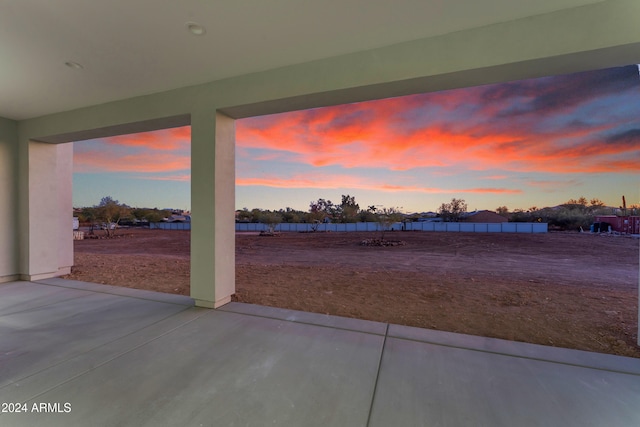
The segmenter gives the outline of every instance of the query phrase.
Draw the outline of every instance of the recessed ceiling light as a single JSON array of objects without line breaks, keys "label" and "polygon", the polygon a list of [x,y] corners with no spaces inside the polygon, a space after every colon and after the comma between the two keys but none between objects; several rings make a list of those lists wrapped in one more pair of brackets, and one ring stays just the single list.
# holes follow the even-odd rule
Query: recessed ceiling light
[{"label": "recessed ceiling light", "polygon": [[85,68],[80,64],[76,62],[70,61],[65,62],[65,64],[67,67],[78,70]]},{"label": "recessed ceiling light", "polygon": [[200,36],[205,34],[206,33],[206,29],[202,26],[194,22],[187,22],[186,25],[188,30],[194,35]]}]

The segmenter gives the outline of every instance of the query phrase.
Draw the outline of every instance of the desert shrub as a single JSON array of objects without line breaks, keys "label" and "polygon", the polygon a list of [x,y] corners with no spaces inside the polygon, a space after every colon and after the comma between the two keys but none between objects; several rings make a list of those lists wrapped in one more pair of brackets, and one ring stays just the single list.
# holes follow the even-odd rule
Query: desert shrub
[{"label": "desert shrub", "polygon": [[282,216],[278,212],[264,211],[260,218],[260,222],[266,225],[269,233],[274,233],[275,229],[282,221]]},{"label": "desert shrub", "polygon": [[550,226],[554,226],[564,230],[577,230],[581,228],[588,229],[593,220],[594,216],[590,212],[580,209],[560,209],[557,213],[549,218],[548,222]]},{"label": "desert shrub", "polygon": [[551,208],[546,208],[530,212],[523,212],[516,216],[517,220],[512,216],[512,221],[533,222],[545,222],[549,224],[549,227],[564,230],[578,230],[582,227],[584,229],[588,229],[594,219],[594,209],[580,204],[566,204]]},{"label": "desert shrub", "polygon": [[385,231],[391,228],[393,224],[403,220],[403,216],[398,208],[388,208],[384,207],[386,208],[377,209],[375,213],[376,220],[378,224],[381,231],[381,236],[380,240],[384,240]]}]

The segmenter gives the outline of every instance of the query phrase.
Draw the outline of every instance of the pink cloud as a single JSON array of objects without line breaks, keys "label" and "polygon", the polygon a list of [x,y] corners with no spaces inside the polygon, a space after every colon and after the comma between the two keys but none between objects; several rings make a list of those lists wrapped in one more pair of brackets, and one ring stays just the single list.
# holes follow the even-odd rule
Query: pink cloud
[{"label": "pink cloud", "polygon": [[579,180],[572,179],[564,181],[558,180],[531,180],[525,183],[530,186],[539,188],[545,192],[550,193],[560,191],[566,188],[570,188],[575,187],[581,184]]},{"label": "pink cloud", "polygon": [[[629,145],[608,145],[597,142],[584,142],[591,134],[608,129],[608,124],[597,128],[560,132],[537,136],[515,130],[490,133],[487,129],[472,129],[472,133],[454,132],[442,124],[436,123],[430,127],[407,134],[396,135],[385,123],[372,122],[365,131],[349,131],[343,135],[330,130],[318,135],[313,132],[313,122],[306,133],[295,133],[295,123],[276,118],[272,127],[257,129],[238,128],[237,142],[243,147],[268,149],[287,154],[289,159],[317,167],[336,165],[347,168],[376,167],[391,170],[409,170],[415,168],[444,167],[455,165],[464,165],[473,170],[501,169],[520,172],[533,171],[561,173],[581,173],[603,172],[640,171],[640,163],[616,161],[610,157],[640,152],[640,148]],[[572,145],[562,144],[564,140],[581,141]]]},{"label": "pink cloud", "polygon": [[90,141],[86,144],[81,142],[74,149],[74,171],[79,172],[130,172],[153,173],[190,170],[190,126],[183,127],[114,137]]},{"label": "pink cloud", "polygon": [[508,176],[506,175],[490,175],[486,176],[480,178],[482,179],[493,180],[503,180],[508,178]]}]

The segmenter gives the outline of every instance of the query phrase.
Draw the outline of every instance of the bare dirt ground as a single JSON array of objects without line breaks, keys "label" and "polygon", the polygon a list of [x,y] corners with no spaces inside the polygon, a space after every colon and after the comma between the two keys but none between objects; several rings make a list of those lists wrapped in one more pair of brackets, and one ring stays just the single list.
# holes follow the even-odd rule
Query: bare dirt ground
[{"label": "bare dirt ground", "polygon": [[[385,235],[387,239],[404,241],[407,245],[388,247],[369,247],[358,244],[364,239],[380,237],[373,233],[286,233],[272,237],[244,234],[236,235],[236,301],[400,324],[461,333],[635,357],[640,357],[637,341],[639,240],[635,238],[574,233],[523,234],[396,232]],[[121,230],[119,238],[75,241],[75,268],[66,278],[189,295],[189,231]]]}]

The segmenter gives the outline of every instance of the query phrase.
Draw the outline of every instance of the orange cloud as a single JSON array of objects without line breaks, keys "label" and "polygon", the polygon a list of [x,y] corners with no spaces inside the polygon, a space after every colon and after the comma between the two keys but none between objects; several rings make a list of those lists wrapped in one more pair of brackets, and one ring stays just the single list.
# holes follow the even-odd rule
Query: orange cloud
[{"label": "orange cloud", "polygon": [[[621,167],[628,172],[640,171],[640,162],[621,163],[610,157],[640,153],[639,146],[606,144],[598,142],[584,142],[593,135],[610,129],[611,125],[538,135],[510,129],[492,133],[485,129],[470,129],[463,132],[455,132],[441,124],[403,134],[397,134],[383,121],[369,123],[366,129],[362,126],[352,126],[343,135],[336,130],[326,129],[321,135],[313,131],[319,126],[312,120],[321,120],[324,124],[328,118],[316,113],[302,133],[296,132],[296,118],[276,118],[272,126],[252,129],[242,125],[238,127],[237,143],[244,148],[257,148],[270,150],[279,153],[270,158],[303,163],[318,167],[336,165],[347,168],[368,167],[384,168],[390,170],[407,170],[417,168],[445,167],[453,165],[465,165],[468,169],[477,170],[500,169],[514,171],[532,171],[564,173],[622,172]],[[566,141],[579,141],[570,145]]]},{"label": "orange cloud", "polygon": [[180,175],[158,176],[146,176],[139,178],[142,179],[151,180],[166,181],[189,182],[191,181],[191,175],[189,174],[182,174],[184,175]]},{"label": "orange cloud", "polygon": [[296,188],[313,189],[346,188],[352,189],[382,191],[389,192],[410,192],[436,194],[463,193],[521,194],[522,190],[516,189],[494,188],[480,188],[454,189],[422,187],[413,185],[395,185],[375,182],[350,175],[328,175],[311,177],[303,176],[296,176],[289,178],[268,177],[266,178],[236,178],[236,186],[263,186],[267,187],[292,189]]},{"label": "orange cloud", "polygon": [[[578,115],[577,108],[591,102],[620,94],[637,92],[637,81],[630,81],[628,66],[623,68],[550,78],[395,98],[241,120],[237,122],[237,144],[239,148],[267,150],[277,154],[271,159],[319,167],[336,166],[347,168],[383,168],[389,170],[458,166],[473,170],[498,169],[517,172],[590,173],[599,172],[640,172],[640,162],[620,162],[627,157],[640,157],[640,143],[637,130],[622,132],[612,144],[610,134],[620,127],[637,124],[637,116],[628,111],[608,120],[605,116]],[[578,93],[569,92],[555,84],[555,80],[561,81]],[[617,83],[604,78],[610,74],[622,79]]]},{"label": "orange cloud", "polygon": [[139,147],[156,150],[170,151],[179,150],[188,150],[190,146],[191,129],[189,125],[185,127],[166,129],[155,131],[116,136],[104,139],[110,144],[129,147]]},{"label": "orange cloud", "polygon": [[190,156],[179,156],[169,153],[148,152],[137,154],[114,155],[113,153],[105,152],[81,152],[74,154],[74,171],[82,173],[93,172],[144,172],[149,173],[177,171],[190,169]]}]

